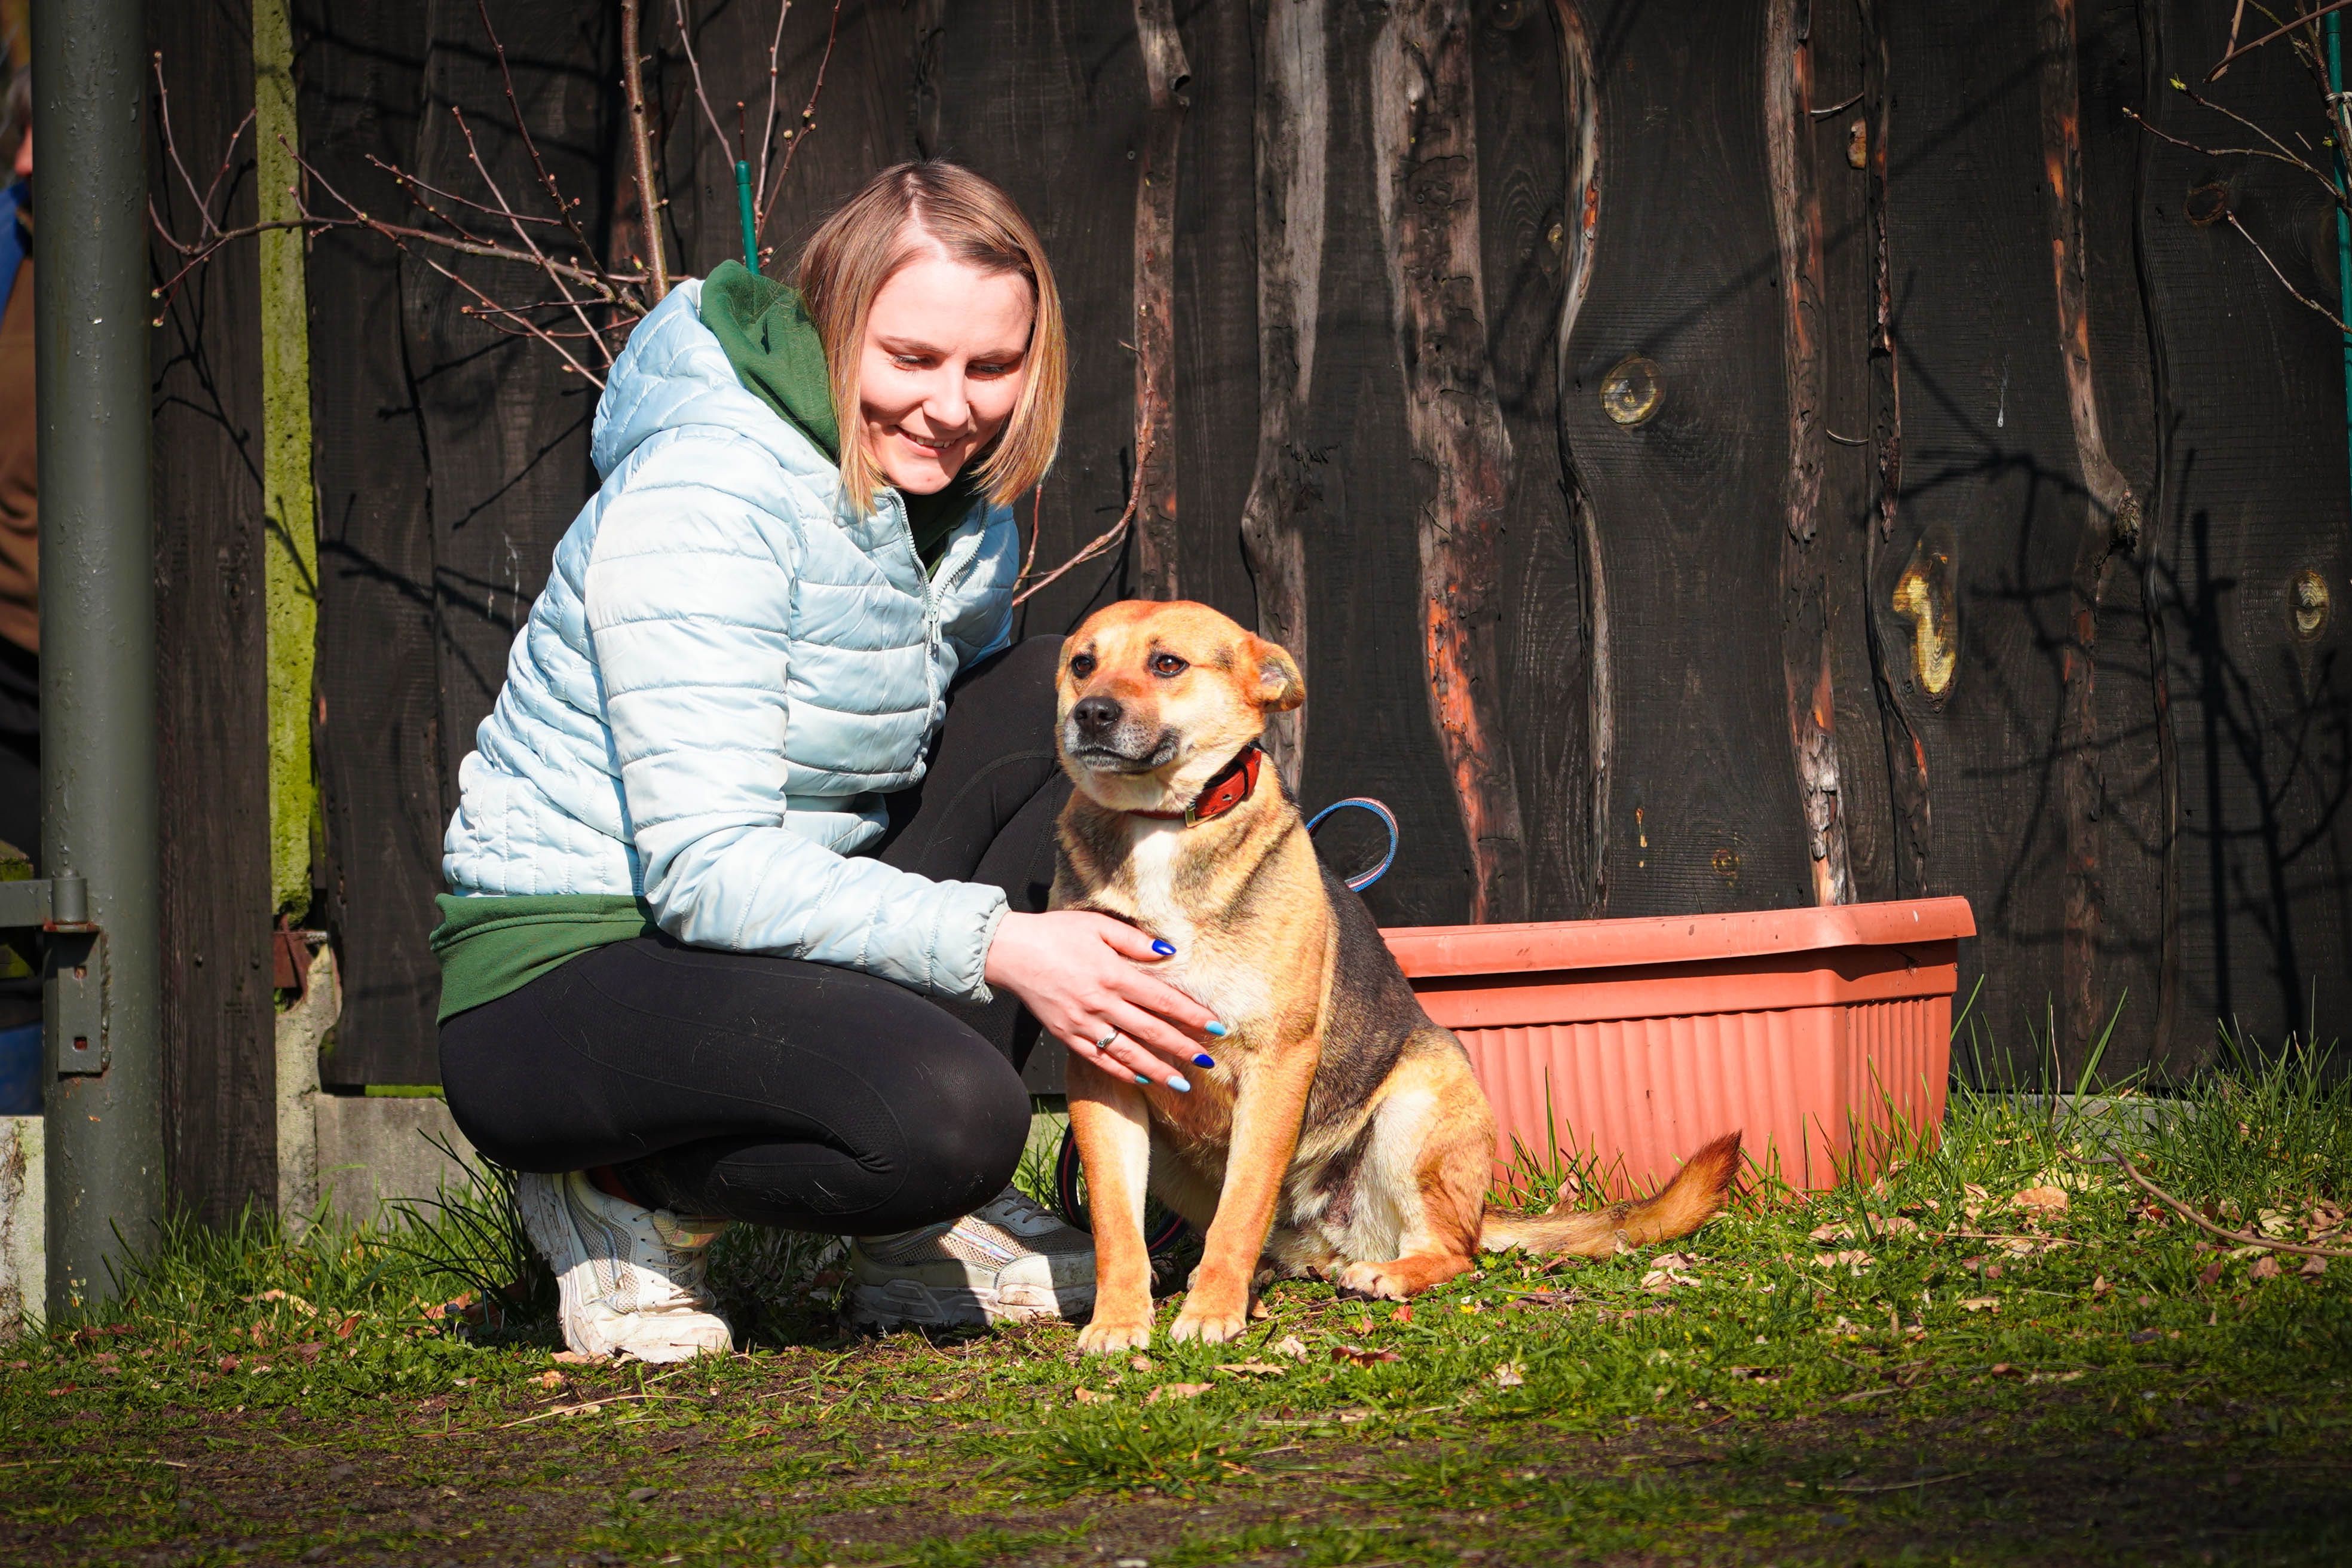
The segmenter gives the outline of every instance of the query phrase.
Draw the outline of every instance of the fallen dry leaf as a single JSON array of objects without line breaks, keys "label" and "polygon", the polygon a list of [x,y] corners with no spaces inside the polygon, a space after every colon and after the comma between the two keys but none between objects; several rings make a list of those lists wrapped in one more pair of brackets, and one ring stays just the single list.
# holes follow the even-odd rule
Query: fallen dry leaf
[{"label": "fallen dry leaf", "polygon": [[226,1373],[237,1372],[243,1362],[238,1355],[229,1354],[221,1356],[216,1363],[219,1371]]},{"label": "fallen dry leaf", "polygon": [[551,1389],[561,1387],[565,1381],[562,1373],[551,1369],[539,1374],[534,1381],[541,1387]]},{"label": "fallen dry leaf", "polygon": [[1272,1347],[1274,1352],[1297,1360],[1305,1360],[1309,1353],[1308,1347],[1295,1335],[1286,1335]]},{"label": "fallen dry leaf", "polygon": [[1827,1268],[1847,1267],[1857,1276],[1874,1264],[1875,1260],[1868,1252],[1857,1249],[1846,1249],[1832,1253],[1818,1254],[1812,1261],[1814,1267]]},{"label": "fallen dry leaf", "polygon": [[1519,1293],[1505,1303],[1507,1309],[1546,1308],[1563,1308],[1574,1305],[1585,1300],[1579,1290],[1559,1291],[1537,1289]]},{"label": "fallen dry leaf", "polygon": [[1958,1304],[1963,1310],[1970,1311],[1988,1310],[1998,1312],[2000,1304],[1998,1299],[1990,1297],[1975,1297],[1962,1300]]},{"label": "fallen dry leaf", "polygon": [[1214,1370],[1231,1374],[1266,1377],[1278,1377],[1284,1375],[1287,1369],[1276,1363],[1259,1361],[1232,1363],[1218,1363]]},{"label": "fallen dry leaf", "polygon": [[572,1365],[592,1364],[599,1359],[581,1352],[566,1350],[552,1353],[550,1359],[557,1363]]},{"label": "fallen dry leaf", "polygon": [[2072,1382],[2081,1378],[2085,1374],[2080,1369],[2054,1373],[2035,1373],[2029,1374],[2026,1380],[2029,1384],[2051,1382],[2059,1383]]},{"label": "fallen dry leaf", "polygon": [[1412,1321],[1412,1309],[1410,1303],[1400,1303],[1391,1314],[1391,1321],[1401,1324],[1409,1323]]},{"label": "fallen dry leaf", "polygon": [[2275,1255],[2267,1253],[2253,1262],[2250,1269],[2250,1277],[2256,1281],[2272,1279],[2280,1277],[2282,1269]]},{"label": "fallen dry leaf", "polygon": [[2299,1271],[2303,1276],[2313,1277],[2323,1275],[2326,1272],[2327,1260],[2323,1258],[2312,1257],[2305,1259]]},{"label": "fallen dry leaf", "polygon": [[1809,1233],[1809,1239],[1817,1243],[1824,1243],[1851,1239],[1854,1234],[1851,1225],[1839,1223],[1820,1225]]},{"label": "fallen dry leaf", "polygon": [[2056,1186],[2041,1185],[2021,1190],[2011,1201],[2013,1206],[2024,1211],[2053,1214],[2066,1212],[2071,1202],[2067,1192]]},{"label": "fallen dry leaf", "polygon": [[2225,1268],[2224,1259],[2216,1258],[2200,1272],[2198,1278],[2201,1286],[2209,1289],[2218,1282]]},{"label": "fallen dry leaf", "polygon": [[1395,1351],[1384,1348],[1367,1348],[1343,1344],[1333,1346],[1330,1358],[1335,1361],[1349,1362],[1360,1366],[1367,1366],[1383,1363],[1394,1363],[1401,1359]]},{"label": "fallen dry leaf", "polygon": [[2103,1296],[2108,1293],[2112,1288],[2109,1282],[2103,1274],[2095,1277],[2092,1288],[2095,1296]]},{"label": "fallen dry leaf", "polygon": [[1073,1397],[1076,1402],[1082,1405],[1110,1402],[1116,1398],[1114,1394],[1098,1392],[1090,1388],[1081,1386],[1074,1389]]},{"label": "fallen dry leaf", "polygon": [[1882,1235],[1897,1236],[1915,1234],[1920,1229],[1916,1221],[1902,1215],[1876,1216],[1875,1227]]},{"label": "fallen dry leaf", "polygon": [[1192,1399],[1210,1390],[1213,1385],[1207,1383],[1177,1383],[1156,1385],[1146,1397],[1145,1404],[1155,1404],[1166,1399]]},{"label": "fallen dry leaf", "polygon": [[1523,1385],[1526,1380],[1522,1364],[1516,1362],[1506,1362],[1496,1365],[1492,1374],[1493,1381],[1499,1387],[1515,1387]]},{"label": "fallen dry leaf", "polygon": [[1148,1356],[1139,1354],[1131,1357],[1129,1364],[1132,1369],[1139,1371],[1150,1371],[1154,1364]]}]

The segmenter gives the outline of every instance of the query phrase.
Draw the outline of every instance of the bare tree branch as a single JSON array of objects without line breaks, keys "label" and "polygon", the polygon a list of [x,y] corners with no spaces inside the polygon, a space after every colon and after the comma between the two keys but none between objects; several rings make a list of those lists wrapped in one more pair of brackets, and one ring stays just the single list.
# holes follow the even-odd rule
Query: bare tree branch
[{"label": "bare tree branch", "polygon": [[669,286],[662,232],[664,201],[660,196],[652,157],[650,126],[644,99],[641,43],[641,0],[622,0],[624,79],[642,229],[649,255],[652,298],[656,303],[666,297]]},{"label": "bare tree branch", "polygon": [[2120,1168],[2140,1190],[2162,1203],[2206,1231],[2241,1245],[2321,1258],[2352,1258],[2352,1250],[2298,1244],[2248,1232],[2230,1229],[2210,1221],[2146,1177],[2127,1155],[2118,1154],[2104,1161],[2093,1161],[2070,1153],[2068,1157],[2082,1164],[2111,1163]]}]

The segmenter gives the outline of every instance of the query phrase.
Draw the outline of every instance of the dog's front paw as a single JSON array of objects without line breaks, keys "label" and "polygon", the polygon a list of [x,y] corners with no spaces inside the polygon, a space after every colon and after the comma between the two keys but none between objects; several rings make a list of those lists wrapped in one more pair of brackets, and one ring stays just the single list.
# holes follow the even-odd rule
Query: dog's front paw
[{"label": "dog's front paw", "polygon": [[1339,1270],[1335,1282],[1342,1290],[1379,1299],[1404,1300],[1411,1293],[1404,1284],[1379,1265],[1357,1261]]},{"label": "dog's front paw", "polygon": [[1109,1317],[1099,1315],[1079,1331],[1077,1341],[1080,1352],[1087,1354],[1102,1354],[1149,1347],[1152,1335],[1152,1321],[1148,1315],[1140,1318]]},{"label": "dog's front paw", "polygon": [[1239,1309],[1225,1310],[1212,1304],[1198,1309],[1189,1302],[1173,1322],[1170,1331],[1171,1340],[1179,1342],[1196,1341],[1205,1343],[1221,1343],[1238,1338],[1245,1330],[1248,1319],[1246,1303]]}]

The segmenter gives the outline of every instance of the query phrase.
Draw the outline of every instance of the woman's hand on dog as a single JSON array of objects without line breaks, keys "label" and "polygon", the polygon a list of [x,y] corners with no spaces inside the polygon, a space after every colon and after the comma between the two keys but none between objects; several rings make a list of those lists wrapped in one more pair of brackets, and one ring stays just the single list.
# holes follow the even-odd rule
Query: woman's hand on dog
[{"label": "woman's hand on dog", "polygon": [[[1144,967],[1163,962],[1175,950],[1125,922],[1087,910],[1064,910],[1037,914],[1010,912],[1000,924],[986,958],[985,977],[990,985],[1010,991],[1077,1057],[1114,1074],[1121,1071],[1181,1090],[1190,1089],[1181,1068],[1204,1064],[1208,1046],[1223,1031],[1208,1009]],[[1106,1050],[1097,1042],[1115,1030],[1117,1037]]]}]

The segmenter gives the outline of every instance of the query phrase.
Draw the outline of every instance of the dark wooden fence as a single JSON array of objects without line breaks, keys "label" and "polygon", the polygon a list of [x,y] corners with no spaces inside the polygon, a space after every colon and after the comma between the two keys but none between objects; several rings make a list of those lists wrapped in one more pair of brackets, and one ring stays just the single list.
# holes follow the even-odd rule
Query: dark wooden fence
[{"label": "dark wooden fence", "polygon": [[[1136,458],[1136,343],[1169,344],[1169,392],[1136,541],[1033,600],[1024,630],[1056,633],[1115,596],[1181,594],[1256,623],[1302,653],[1312,700],[1279,743],[1309,803],[1370,793],[1397,808],[1404,849],[1371,901],[1388,923],[1647,914],[1963,892],[1978,910],[1963,982],[1997,1050],[2075,1066],[2112,1016],[2109,1070],[2208,1060],[2219,1019],[2264,1041],[2352,1017],[2352,704],[2331,596],[2349,587],[2344,356],[2333,329],[2280,286],[2336,301],[2335,223],[2324,191],[2282,165],[2184,152],[2132,122],[2210,141],[2227,128],[2162,85],[2218,58],[2231,7],[2216,0],[1984,0],[1973,5],[1696,0],[1182,0],[1171,16],[1189,79],[1155,97],[1137,39],[1166,3],[845,3],[814,136],[785,195],[786,247],[877,166],[923,153],[959,158],[1006,185],[1043,230],[1069,305],[1076,363],[1063,457],[1039,499],[1040,562],[1057,561],[1119,515]],[[310,262],[320,599],[316,732],[325,830],[317,876],[349,987],[330,1084],[432,1081],[436,974],[425,942],[457,767],[499,686],[506,649],[582,497],[595,389],[460,312],[457,289],[369,236],[325,236]],[[158,418],[177,1180],[216,1211],[267,1187],[267,929],[251,257],[228,257],[159,338]],[[451,183],[465,177],[448,107],[466,104],[500,176],[527,185],[473,0],[300,0],[296,6],[304,152],[362,205],[401,203],[371,155]],[[616,6],[491,0],[524,104],[561,178],[599,226],[628,223]],[[656,5],[672,256],[698,273],[738,245],[730,164],[694,111],[667,5]],[[179,109],[220,132],[251,100],[242,14],[217,1],[153,10]],[[698,0],[692,9],[714,100],[765,100],[765,4]],[[2234,68],[2215,96],[2271,126],[2321,132],[2312,84],[2277,47]],[[785,98],[806,94],[833,16],[801,0],[786,27]],[[1173,308],[1139,322],[1138,279]]]}]

